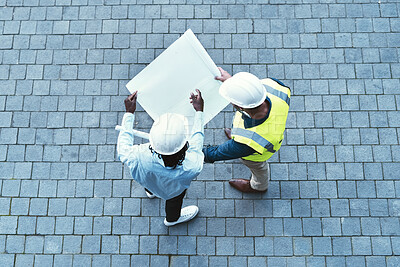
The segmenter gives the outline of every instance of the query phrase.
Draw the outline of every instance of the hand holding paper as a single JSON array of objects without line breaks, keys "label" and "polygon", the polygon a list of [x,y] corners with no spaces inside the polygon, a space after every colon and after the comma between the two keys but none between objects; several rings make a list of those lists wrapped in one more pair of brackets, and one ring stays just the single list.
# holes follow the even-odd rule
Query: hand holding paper
[{"label": "hand holding paper", "polygon": [[226,100],[219,95],[218,90],[221,82],[214,78],[222,74],[190,29],[176,41],[143,70],[138,74],[126,85],[131,93],[138,89],[138,102],[154,121],[161,115],[168,112],[181,114],[187,117],[190,129],[193,122],[195,111],[189,102],[187,96],[195,92],[196,87],[200,90],[205,103],[204,110],[204,125],[208,122],[229,104]]},{"label": "hand holding paper", "polygon": [[124,100],[126,111],[126,112],[133,113],[134,113],[136,109],[137,91],[134,92],[134,93],[129,96]]},{"label": "hand holding paper", "polygon": [[215,79],[220,81],[223,82],[232,77],[229,73],[220,67],[217,68],[220,70],[221,76],[216,76]]},{"label": "hand holding paper", "polygon": [[199,95],[194,95],[194,93],[191,93],[190,99],[191,99],[190,103],[192,104],[195,111],[203,111],[204,109],[204,100],[202,98],[201,93],[197,88],[196,91],[198,94]]}]

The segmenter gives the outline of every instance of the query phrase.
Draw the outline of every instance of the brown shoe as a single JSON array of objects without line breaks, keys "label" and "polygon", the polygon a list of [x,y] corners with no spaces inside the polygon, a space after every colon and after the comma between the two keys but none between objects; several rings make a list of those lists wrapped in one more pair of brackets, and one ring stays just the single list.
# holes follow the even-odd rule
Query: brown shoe
[{"label": "brown shoe", "polygon": [[250,180],[242,179],[231,179],[229,182],[230,185],[236,189],[242,192],[247,193],[262,193],[267,191],[268,190],[264,190],[262,191],[253,189],[250,185]]},{"label": "brown shoe", "polygon": [[231,128],[224,128],[224,132],[226,136],[228,139],[232,139],[231,134]]}]

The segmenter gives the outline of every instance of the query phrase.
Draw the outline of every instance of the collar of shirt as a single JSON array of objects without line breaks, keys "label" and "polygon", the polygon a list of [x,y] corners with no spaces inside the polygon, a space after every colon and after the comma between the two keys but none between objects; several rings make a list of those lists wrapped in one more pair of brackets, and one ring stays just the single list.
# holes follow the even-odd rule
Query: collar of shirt
[{"label": "collar of shirt", "polygon": [[243,114],[242,113],[242,118],[244,121],[244,126],[245,128],[249,128],[257,126],[261,124],[267,120],[269,116],[271,108],[272,108],[272,104],[270,100],[267,95],[266,100],[267,101],[268,101],[270,105],[270,109],[269,109],[267,114],[264,118],[260,119],[254,119],[250,118]]}]

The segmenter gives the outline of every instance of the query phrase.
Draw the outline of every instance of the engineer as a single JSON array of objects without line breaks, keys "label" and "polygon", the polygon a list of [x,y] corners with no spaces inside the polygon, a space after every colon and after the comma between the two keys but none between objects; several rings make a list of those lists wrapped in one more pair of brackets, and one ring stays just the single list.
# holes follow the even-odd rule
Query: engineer
[{"label": "engineer", "polygon": [[218,146],[208,146],[203,149],[206,163],[240,158],[242,163],[249,168],[252,174],[250,180],[246,179],[230,179],[229,184],[241,192],[253,193],[267,191],[269,179],[269,169],[267,161],[274,153],[280,149],[284,135],[285,127],[289,109],[290,99],[290,89],[278,80],[269,78],[261,80],[249,73],[245,72],[241,72],[232,76],[226,71],[219,67],[221,75],[215,79],[223,82],[219,89],[219,94],[229,101],[237,111],[234,118],[232,129],[225,128],[225,134],[230,140]]},{"label": "engineer", "polygon": [[118,139],[117,150],[119,159],[128,166],[133,179],[145,188],[147,196],[150,198],[158,197],[166,200],[165,207],[166,218],[164,220],[165,226],[171,226],[191,220],[196,216],[199,210],[197,206],[188,206],[182,209],[182,203],[187,189],[194,178],[198,176],[202,169],[204,158],[202,151],[204,138],[203,119],[203,113],[204,103],[200,91],[196,89],[197,95],[191,94],[190,99],[195,110],[194,125],[190,137],[189,132],[187,119],[183,115],[168,113],[161,115],[154,123],[150,131],[150,143],[135,145],[132,131],[134,120],[134,113],[136,109],[137,91],[125,99],[125,104],[126,112],[123,117],[122,124],[122,129],[119,134]]}]

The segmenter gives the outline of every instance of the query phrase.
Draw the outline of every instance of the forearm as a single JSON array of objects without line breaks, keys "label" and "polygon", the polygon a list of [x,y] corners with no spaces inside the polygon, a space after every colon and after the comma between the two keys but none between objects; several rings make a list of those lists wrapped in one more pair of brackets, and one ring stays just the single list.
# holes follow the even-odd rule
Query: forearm
[{"label": "forearm", "polygon": [[204,116],[203,112],[199,111],[195,113],[194,122],[192,129],[192,135],[189,140],[189,144],[191,149],[195,149],[200,151],[203,146],[204,140]]},{"label": "forearm", "polygon": [[125,113],[123,117],[121,127],[122,125],[122,129],[120,132],[118,136],[117,149],[118,156],[120,160],[124,163],[128,160],[129,154],[131,154],[134,140],[134,135],[129,131],[132,130],[135,116],[131,113]]},{"label": "forearm", "polygon": [[216,161],[228,160],[240,158],[248,156],[254,154],[256,151],[246,145],[233,141],[235,140],[230,140],[218,146],[210,146],[203,148],[203,152],[205,157],[204,161],[207,163],[212,163]]},{"label": "forearm", "polygon": [[201,111],[197,111],[195,114],[193,127],[192,128],[192,134],[199,132],[204,134],[204,113]]}]

